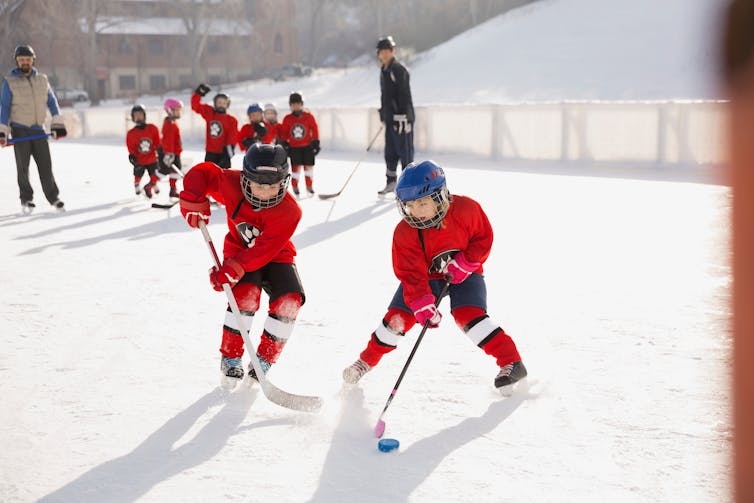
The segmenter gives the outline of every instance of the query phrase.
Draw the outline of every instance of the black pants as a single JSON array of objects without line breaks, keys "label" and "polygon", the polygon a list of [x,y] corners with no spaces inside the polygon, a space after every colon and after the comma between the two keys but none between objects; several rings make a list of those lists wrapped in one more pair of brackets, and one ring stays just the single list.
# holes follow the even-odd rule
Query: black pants
[{"label": "black pants", "polygon": [[226,150],[220,153],[210,152],[206,152],[205,157],[205,162],[213,162],[221,168],[225,169],[229,169],[231,166],[231,159]]},{"label": "black pants", "polygon": [[388,181],[394,181],[397,177],[397,165],[399,160],[401,163],[401,167],[405,168],[409,163],[413,162],[414,153],[413,138],[413,128],[409,133],[404,132],[400,133],[394,130],[391,123],[387,123],[385,127],[385,147],[384,156],[386,163],[386,174]]},{"label": "black pants", "polygon": [[[52,170],[51,159],[47,138],[36,139],[36,140],[21,141],[13,145],[16,160],[17,176],[21,203],[33,201],[33,189],[30,183],[29,176],[30,159],[33,155],[37,167],[45,196],[51,205],[58,199],[59,193]],[[19,139],[28,136],[43,134],[43,130],[16,126],[11,126],[11,134],[14,139]]]}]

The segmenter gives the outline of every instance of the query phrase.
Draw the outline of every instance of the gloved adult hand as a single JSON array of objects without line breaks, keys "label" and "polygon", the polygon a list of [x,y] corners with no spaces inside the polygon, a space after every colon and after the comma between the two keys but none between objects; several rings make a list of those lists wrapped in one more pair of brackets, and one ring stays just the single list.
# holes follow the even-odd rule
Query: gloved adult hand
[{"label": "gloved adult hand", "polygon": [[204,96],[212,89],[207,85],[203,83],[200,83],[195,90],[196,91],[194,92],[203,97]]},{"label": "gloved adult hand", "polygon": [[441,321],[442,317],[435,305],[435,296],[431,294],[425,294],[410,303],[410,307],[414,313],[416,319],[419,324],[423,326],[427,323],[429,328],[434,328],[438,327]]},{"label": "gloved adult hand", "polygon": [[412,124],[408,120],[406,114],[394,114],[393,117],[393,128],[396,133],[401,134],[406,133],[410,133],[412,129]]},{"label": "gloved adult hand", "polygon": [[232,258],[227,258],[219,269],[215,266],[212,267],[209,272],[209,277],[212,287],[217,291],[223,291],[223,285],[227,284],[232,288],[241,278],[245,273],[245,271],[239,262]]},{"label": "gloved adult hand", "polygon": [[129,162],[135,167],[138,163],[137,158],[135,154],[129,154],[128,157]]},{"label": "gloved adult hand", "polygon": [[3,124],[0,124],[0,147],[5,147],[7,144],[8,138],[10,135],[10,130],[8,126]]},{"label": "gloved adult hand", "polygon": [[254,130],[260,141],[267,133],[267,128],[264,124],[263,122],[255,122],[257,123],[253,123],[253,126]]},{"label": "gloved adult hand", "polygon": [[175,155],[172,153],[165,153],[162,160],[164,165],[168,167],[169,168],[172,166],[175,159]]},{"label": "gloved adult hand", "polygon": [[444,274],[449,277],[450,283],[455,284],[460,283],[467,279],[470,275],[478,269],[481,264],[478,262],[472,262],[467,259],[466,258],[463,252],[458,252],[446,265],[442,272]]},{"label": "gloved adult hand", "polygon": [[317,139],[315,139],[311,141],[310,145],[315,156],[320,152],[320,141]]},{"label": "gloved adult hand", "polygon": [[204,196],[198,196],[185,190],[180,193],[180,210],[190,227],[198,228],[200,219],[208,224],[211,212],[209,200]]},{"label": "gloved adult hand", "polygon": [[51,134],[53,139],[61,138],[67,136],[67,131],[65,125],[61,116],[57,115],[52,117],[51,126]]}]

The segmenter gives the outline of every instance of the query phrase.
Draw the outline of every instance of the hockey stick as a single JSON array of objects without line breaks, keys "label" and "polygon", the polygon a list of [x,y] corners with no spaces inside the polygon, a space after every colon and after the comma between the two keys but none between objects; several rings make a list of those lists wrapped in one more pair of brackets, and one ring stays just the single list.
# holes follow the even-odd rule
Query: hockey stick
[{"label": "hockey stick", "polygon": [[[170,209],[180,202],[180,200],[169,203],[152,203],[151,207],[159,209]],[[185,176],[183,174],[175,165],[171,164],[171,168],[182,178]]]},{"label": "hockey stick", "polygon": [[346,187],[352,177],[355,173],[361,163],[364,159],[366,155],[370,150],[384,127],[382,124],[373,138],[370,142],[365,152],[359,160],[346,180],[344,184],[341,189],[337,192],[332,194],[319,194],[319,199],[328,199],[336,197],[340,195]]},{"label": "hockey stick", "polygon": [[[232,312],[250,355],[250,359],[263,393],[272,402],[283,407],[300,411],[315,412],[322,407],[322,398],[315,396],[296,395],[284,391],[278,388],[267,379],[256,355],[256,348],[250,339],[233,292],[228,284],[224,284],[223,289],[226,295]],[[199,227],[207,244],[216,266],[220,268],[221,264],[216,250],[208,230],[204,221],[199,220]]]},{"label": "hockey stick", "polygon": [[[381,438],[384,433],[386,426],[385,422],[383,418],[395,395],[420,344],[429,326],[429,320],[423,326],[421,331],[407,360],[395,384],[391,393],[388,398],[384,408],[379,417],[374,430],[376,437]],[[447,279],[442,289],[435,302],[435,306],[437,307],[447,292],[451,282]]]},{"label": "hockey stick", "polygon": [[40,134],[27,136],[16,138],[12,138],[6,141],[6,145],[12,145],[21,142],[39,139],[47,138],[52,136],[52,133],[46,133],[44,134]]}]

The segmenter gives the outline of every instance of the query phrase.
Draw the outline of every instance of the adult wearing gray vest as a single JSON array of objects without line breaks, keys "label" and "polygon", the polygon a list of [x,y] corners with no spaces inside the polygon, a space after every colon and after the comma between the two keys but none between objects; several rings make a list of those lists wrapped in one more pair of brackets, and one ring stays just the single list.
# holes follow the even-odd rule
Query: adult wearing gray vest
[{"label": "adult wearing gray vest", "polygon": [[[34,50],[28,45],[20,45],[15,48],[14,58],[17,66],[6,75],[0,90],[0,146],[6,146],[10,137],[14,138],[14,146],[17,169],[17,176],[23,213],[30,213],[34,208],[32,187],[29,180],[29,170],[31,155],[35,159],[46,200],[59,211],[64,211],[64,204],[59,198],[59,191],[52,171],[50,150],[43,126],[48,108],[52,116],[51,135],[54,139],[66,136],[67,132],[60,113],[57,100],[50,86],[46,75],[38,72],[34,65],[36,59]],[[39,137],[27,140],[23,138],[32,136]]]}]

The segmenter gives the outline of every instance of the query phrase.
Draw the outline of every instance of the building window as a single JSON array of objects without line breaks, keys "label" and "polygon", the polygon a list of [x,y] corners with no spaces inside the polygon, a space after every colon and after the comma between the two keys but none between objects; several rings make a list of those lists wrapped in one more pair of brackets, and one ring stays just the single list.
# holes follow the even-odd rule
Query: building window
[{"label": "building window", "polygon": [[184,74],[179,76],[179,86],[182,88],[189,88],[193,86],[194,84],[194,80],[192,75]]},{"label": "building window", "polygon": [[151,37],[148,41],[148,48],[150,55],[159,54],[164,53],[164,40],[161,38],[157,38]]},{"label": "building window", "polygon": [[283,52],[283,39],[281,34],[278,32],[275,36],[274,41],[274,53],[277,54],[282,54]]},{"label": "building window", "polygon": [[118,41],[118,52],[121,54],[128,54],[132,53],[132,48],[129,42],[126,37],[121,37]]},{"label": "building window", "polygon": [[209,75],[208,79],[208,83],[211,85],[215,86],[221,84],[222,80],[223,80],[221,75],[213,74],[214,75]]},{"label": "building window", "polygon": [[131,75],[119,75],[119,90],[136,90],[136,81],[135,76]]},{"label": "building window", "polygon": [[166,87],[166,80],[164,75],[151,75],[149,80],[150,90],[155,91],[164,90]]}]

